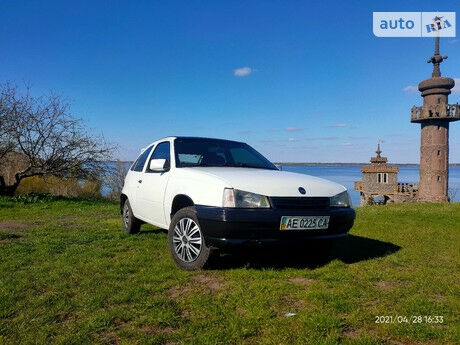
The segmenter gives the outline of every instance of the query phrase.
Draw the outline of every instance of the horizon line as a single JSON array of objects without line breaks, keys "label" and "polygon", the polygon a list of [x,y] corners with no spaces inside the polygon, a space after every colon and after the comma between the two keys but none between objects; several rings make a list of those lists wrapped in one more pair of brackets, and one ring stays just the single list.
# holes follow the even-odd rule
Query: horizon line
[{"label": "horizon line", "polygon": [[[360,165],[369,165],[372,163],[368,162],[271,162],[272,164],[277,165],[353,165],[351,166]],[[417,163],[388,163],[388,165],[411,166],[418,166],[421,164]],[[116,159],[118,160],[108,160],[105,162],[109,163],[113,162],[130,163],[134,162],[134,160],[122,160]],[[449,166],[460,166],[460,163],[449,163]]]}]

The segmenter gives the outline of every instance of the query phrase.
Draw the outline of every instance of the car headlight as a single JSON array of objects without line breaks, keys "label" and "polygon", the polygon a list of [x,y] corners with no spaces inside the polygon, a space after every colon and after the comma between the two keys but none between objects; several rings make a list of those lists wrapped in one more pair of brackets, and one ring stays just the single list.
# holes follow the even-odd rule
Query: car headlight
[{"label": "car headlight", "polygon": [[270,204],[268,198],[265,196],[248,192],[238,190],[229,188],[225,188],[223,195],[223,207],[242,208],[270,208]]},{"label": "car headlight", "polygon": [[333,207],[352,207],[351,200],[347,191],[345,191],[343,192],[338,194],[330,198],[330,206]]}]

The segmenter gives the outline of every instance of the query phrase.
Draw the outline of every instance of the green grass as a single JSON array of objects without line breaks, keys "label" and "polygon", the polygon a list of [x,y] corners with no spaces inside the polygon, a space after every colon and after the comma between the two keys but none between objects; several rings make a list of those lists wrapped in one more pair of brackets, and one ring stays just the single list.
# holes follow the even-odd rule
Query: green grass
[{"label": "green grass", "polygon": [[[460,308],[460,204],[409,204],[358,208],[356,224],[349,237],[337,242],[330,255],[324,255],[270,250],[240,253],[223,256],[213,264],[212,269],[198,272],[183,272],[174,265],[167,249],[165,232],[144,225],[140,235],[123,234],[117,205],[100,201],[56,201],[26,204],[0,199],[0,344],[55,343],[59,344],[128,343],[175,343],[350,344],[426,344],[455,343],[459,340]],[[443,324],[375,324],[377,315],[425,316],[443,316]],[[285,313],[296,313],[288,318]]]}]

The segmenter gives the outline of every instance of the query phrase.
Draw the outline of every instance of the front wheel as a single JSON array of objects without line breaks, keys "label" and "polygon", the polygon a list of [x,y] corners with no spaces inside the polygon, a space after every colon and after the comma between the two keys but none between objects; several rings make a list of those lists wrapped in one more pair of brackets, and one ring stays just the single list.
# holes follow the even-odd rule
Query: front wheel
[{"label": "front wheel", "polygon": [[168,243],[170,252],[176,264],[181,268],[185,270],[198,270],[203,268],[208,262],[211,254],[211,250],[206,244],[194,207],[187,207],[178,211],[173,217],[169,228],[168,237]]}]

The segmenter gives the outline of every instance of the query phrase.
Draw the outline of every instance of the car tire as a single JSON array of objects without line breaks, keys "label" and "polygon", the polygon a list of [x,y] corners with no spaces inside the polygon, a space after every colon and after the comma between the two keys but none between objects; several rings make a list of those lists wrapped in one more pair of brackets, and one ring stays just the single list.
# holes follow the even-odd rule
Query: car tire
[{"label": "car tire", "polygon": [[139,232],[140,230],[141,225],[141,221],[135,217],[132,211],[132,209],[128,200],[129,199],[126,199],[123,206],[122,215],[123,225],[124,231],[130,234],[135,234]]},{"label": "car tire", "polygon": [[209,263],[212,252],[211,248],[206,245],[204,236],[196,214],[195,207],[187,207],[178,211],[172,218],[168,233],[168,244],[170,252],[175,263],[182,269],[191,271],[194,270],[199,270],[203,268]]}]

